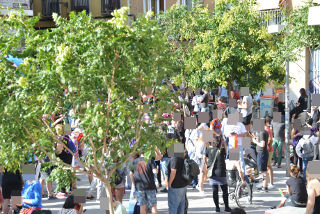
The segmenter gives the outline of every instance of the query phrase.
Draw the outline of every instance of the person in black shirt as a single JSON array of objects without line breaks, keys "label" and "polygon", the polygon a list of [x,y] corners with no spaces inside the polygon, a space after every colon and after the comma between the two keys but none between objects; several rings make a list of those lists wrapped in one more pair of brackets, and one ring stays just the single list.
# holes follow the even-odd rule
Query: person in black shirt
[{"label": "person in black shirt", "polygon": [[307,109],[308,101],[308,96],[305,89],[303,88],[301,88],[300,91],[299,90],[301,96],[299,98],[295,108],[293,108],[290,112],[290,122],[292,118],[294,115],[294,119],[297,119],[299,115],[299,114],[303,112],[303,110],[305,110]]},{"label": "person in black shirt", "polygon": [[264,130],[259,132],[259,141],[256,135],[252,134],[253,140],[253,144],[254,142],[257,146],[256,145],[257,157],[257,161],[258,169],[265,177],[264,181],[263,182],[263,186],[262,190],[266,192],[268,191],[268,174],[267,170],[268,160],[268,152],[267,148],[268,138],[268,132]]},{"label": "person in black shirt", "polygon": [[140,213],[143,214],[147,214],[147,208],[148,202],[151,206],[152,213],[158,213],[156,205],[157,205],[156,191],[156,187],[154,177],[154,173],[157,174],[158,172],[155,162],[159,158],[155,159],[151,158],[146,164],[144,157],[141,155],[137,154],[136,157],[139,157],[134,160],[132,165],[133,165],[130,172],[130,176],[132,183],[135,187],[137,194],[137,200],[139,204],[140,208]]},{"label": "person in black shirt", "polygon": [[219,185],[222,190],[223,194],[223,199],[225,206],[225,211],[230,213],[231,209],[229,206],[228,197],[228,188],[226,174],[226,165],[225,161],[226,153],[226,146],[225,141],[222,145],[222,137],[218,136],[214,136],[213,141],[210,145],[206,152],[207,166],[208,169],[212,168],[212,176],[209,178],[209,182],[213,189],[213,198],[216,208],[216,212],[220,212],[218,192]]},{"label": "person in black shirt", "polygon": [[182,170],[184,166],[184,163],[185,153],[183,158],[179,157],[172,157],[169,163],[168,170],[168,176],[166,179],[167,184],[168,188],[168,198],[169,214],[184,214],[185,210],[186,200],[187,185],[187,181],[184,180],[182,176]]},{"label": "person in black shirt", "polygon": [[[5,169],[3,174],[2,183],[2,192],[4,200],[3,205],[3,212],[6,214],[10,213],[9,212],[10,207],[9,206],[10,200],[12,195],[17,196],[21,196],[21,194],[23,186],[23,181],[22,176],[19,170],[18,170],[14,173],[15,172],[10,172],[6,169]],[[16,204],[12,204],[12,208],[13,210],[16,208]]]},{"label": "person in black shirt", "polygon": [[306,207],[308,195],[304,179],[300,176],[300,172],[299,168],[295,165],[291,165],[289,171],[290,171],[290,175],[291,177],[286,181],[287,189],[287,193],[284,198],[278,206],[278,208],[280,208],[284,206],[305,207]]}]

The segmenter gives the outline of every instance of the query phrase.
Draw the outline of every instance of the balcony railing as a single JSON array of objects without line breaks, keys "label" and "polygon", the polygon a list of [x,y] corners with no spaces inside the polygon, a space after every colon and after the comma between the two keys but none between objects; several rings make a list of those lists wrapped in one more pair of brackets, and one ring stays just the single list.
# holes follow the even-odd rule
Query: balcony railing
[{"label": "balcony railing", "polygon": [[270,10],[260,11],[260,17],[263,19],[262,24],[267,27],[271,25],[277,25],[284,24],[283,22],[285,17],[281,10],[282,9],[273,9],[275,10]]},{"label": "balcony railing", "polygon": [[101,0],[101,4],[102,12],[103,15],[111,15],[111,14],[114,10],[119,9],[121,8],[121,4],[120,0]]},{"label": "balcony railing", "polygon": [[71,0],[71,10],[77,12],[83,12],[81,11],[86,10],[87,15],[88,14],[90,9],[89,2],[89,0]]},{"label": "balcony railing", "polygon": [[[21,6],[24,10],[26,15],[31,16],[33,16],[33,1],[31,0],[0,0],[0,6],[4,7],[2,8],[4,9],[0,8],[0,15],[8,14],[11,10],[19,9]],[[7,9],[8,7],[9,9],[9,10]]]},{"label": "balcony railing", "polygon": [[59,0],[42,0],[42,17],[47,18],[51,18],[53,13],[56,13],[60,15],[60,5]]}]

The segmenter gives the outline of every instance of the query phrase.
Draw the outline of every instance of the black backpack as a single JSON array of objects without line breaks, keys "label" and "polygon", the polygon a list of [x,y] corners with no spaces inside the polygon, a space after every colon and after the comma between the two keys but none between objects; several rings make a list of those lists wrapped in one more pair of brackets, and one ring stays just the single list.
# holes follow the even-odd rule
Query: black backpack
[{"label": "black backpack", "polygon": [[182,178],[187,181],[188,184],[191,184],[192,180],[197,176],[200,174],[200,170],[198,165],[195,161],[191,159],[185,158],[184,163],[184,165],[182,169]]}]

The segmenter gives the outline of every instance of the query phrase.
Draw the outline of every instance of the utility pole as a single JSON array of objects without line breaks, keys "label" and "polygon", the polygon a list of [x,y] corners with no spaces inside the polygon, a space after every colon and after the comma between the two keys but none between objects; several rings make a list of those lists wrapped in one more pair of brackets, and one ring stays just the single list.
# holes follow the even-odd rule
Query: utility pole
[{"label": "utility pole", "polygon": [[285,152],[286,170],[286,176],[289,177],[290,158],[289,150],[290,128],[290,124],[289,104],[289,59],[287,56],[286,61],[286,74],[285,93]]}]

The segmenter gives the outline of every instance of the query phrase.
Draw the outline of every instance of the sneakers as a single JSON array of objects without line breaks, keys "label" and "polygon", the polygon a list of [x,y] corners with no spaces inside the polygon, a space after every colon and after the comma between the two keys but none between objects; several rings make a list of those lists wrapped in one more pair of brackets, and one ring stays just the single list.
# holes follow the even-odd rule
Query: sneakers
[{"label": "sneakers", "polygon": [[204,191],[200,191],[199,195],[200,193],[200,196],[205,197],[206,196]]},{"label": "sneakers", "polygon": [[269,184],[268,187],[268,189],[274,189],[275,187],[275,185]]},{"label": "sneakers", "polygon": [[49,195],[51,196],[48,196],[48,200],[52,200],[57,199],[57,197],[53,195]]},{"label": "sneakers", "polygon": [[67,198],[65,197],[67,196],[66,193],[58,192],[60,193],[56,194],[56,198],[61,199]]},{"label": "sneakers", "polygon": [[263,187],[261,188],[257,188],[258,192],[268,192],[268,188]]},{"label": "sneakers", "polygon": [[160,192],[165,193],[169,192],[168,191],[167,188],[162,188],[164,189],[160,190]]},{"label": "sneakers", "polygon": [[216,207],[216,212],[220,212],[220,208],[218,207]]},{"label": "sneakers", "polygon": [[281,164],[276,166],[278,167],[276,168],[281,168]]}]

